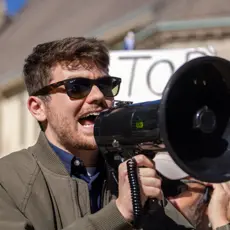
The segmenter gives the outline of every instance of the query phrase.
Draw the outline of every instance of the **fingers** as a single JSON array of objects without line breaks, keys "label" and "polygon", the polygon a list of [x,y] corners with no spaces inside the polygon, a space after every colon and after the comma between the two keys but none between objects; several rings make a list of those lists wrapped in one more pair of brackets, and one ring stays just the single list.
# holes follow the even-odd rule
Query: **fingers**
[{"label": "fingers", "polygon": [[144,155],[140,156],[136,159],[139,167],[144,166],[147,168],[139,168],[139,178],[141,183],[142,189],[142,191],[146,197],[153,198],[157,198],[155,199],[162,200],[163,198],[163,194],[161,188],[162,183],[161,179],[157,174],[156,169],[155,171],[155,166],[154,162],[153,162],[146,157],[144,157],[142,156]]},{"label": "fingers", "polygon": [[227,183],[222,183],[222,186],[224,190],[228,195],[229,197],[230,195],[230,182],[225,182]]},{"label": "fingers", "polygon": [[155,163],[144,155],[140,154],[141,155],[138,155],[134,157],[137,163],[137,166],[140,167],[155,168]]},{"label": "fingers", "polygon": [[160,200],[163,198],[162,189],[161,191],[161,186],[162,182],[160,178],[142,177],[140,177],[141,184],[142,186],[142,190],[145,196],[151,198],[156,198]]},{"label": "fingers", "polygon": [[[142,167],[151,168],[155,169],[155,163],[144,155],[140,155],[142,154],[138,155],[134,157],[137,163],[137,167]],[[127,175],[127,161],[124,162],[119,165],[119,169],[120,173],[122,173],[124,176]],[[156,174],[152,175],[152,176],[156,176],[154,175]],[[143,172],[144,174],[144,171]]]},{"label": "fingers", "polygon": [[[156,171],[154,162],[145,156],[143,155],[138,155],[134,157],[136,161],[137,165],[138,185],[140,189],[141,202],[143,206],[148,198],[154,198],[162,200],[163,194],[161,188],[161,180],[158,176]],[[131,190],[132,186],[130,186],[127,167],[127,160],[119,165],[118,173],[119,177],[118,183],[119,195],[116,201],[117,206],[119,210],[122,214],[127,220],[132,220],[133,216],[133,211],[131,195]]]},{"label": "fingers", "polygon": [[223,203],[223,204],[227,202],[228,203],[229,203],[230,197],[230,182],[224,182],[226,183],[212,184],[213,190],[212,196],[212,200],[216,202]]},{"label": "fingers", "polygon": [[159,200],[162,200],[163,196],[162,190],[159,188],[154,187],[142,186],[144,195],[147,197],[151,198],[155,198]]},{"label": "fingers", "polygon": [[139,171],[139,175],[145,177],[158,177],[156,170],[147,168],[140,168]]},{"label": "fingers", "polygon": [[[154,161],[153,161],[144,155],[140,154],[138,155],[137,155],[134,157],[133,157],[136,161],[138,167],[144,167],[151,168],[155,168],[155,164]],[[125,167],[125,164],[126,166],[128,160],[120,164],[120,167]]]},{"label": "fingers", "polygon": [[216,184],[212,184],[213,189],[213,193],[212,193],[208,208],[208,214],[209,220],[213,228],[213,229],[217,229],[217,227],[224,225],[228,222],[230,214],[229,210],[230,192],[230,182],[226,182],[224,183]]},{"label": "fingers", "polygon": [[230,182],[224,182],[226,183],[212,184],[212,186],[215,192],[216,191],[217,191],[228,194],[229,196],[230,194]]},{"label": "fingers", "polygon": [[161,186],[161,182],[162,183],[160,179],[158,178],[144,177],[140,177],[140,180],[143,186],[148,187],[152,187],[159,188],[160,190]]}]

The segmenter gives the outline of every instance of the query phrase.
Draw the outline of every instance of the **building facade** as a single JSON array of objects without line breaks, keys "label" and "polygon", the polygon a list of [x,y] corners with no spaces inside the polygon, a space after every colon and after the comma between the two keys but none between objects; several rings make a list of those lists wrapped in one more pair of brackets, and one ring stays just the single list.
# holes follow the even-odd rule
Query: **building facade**
[{"label": "building facade", "polygon": [[[178,4],[167,4],[167,9],[160,5],[160,0],[158,5],[155,5],[156,10],[152,12],[151,7],[141,13],[146,16],[139,19],[143,26],[147,20],[149,22],[152,16],[159,15],[159,21],[161,18],[161,23],[154,22],[145,27],[135,35],[136,43],[136,49],[182,48],[213,47],[217,55],[230,60],[230,17],[220,18],[220,16],[229,15],[230,10],[228,0],[212,1],[207,6],[207,1],[203,0],[201,1],[177,0]],[[0,86],[0,157],[4,156],[12,152],[28,146],[34,144],[38,136],[40,129],[37,122],[28,111],[26,104],[28,96],[23,83],[20,73],[22,65],[22,58],[18,56],[19,54],[24,57],[27,52],[33,45],[38,43],[38,35],[44,35],[39,41],[46,41],[52,39],[52,36],[61,37],[69,35],[74,36],[78,36],[75,34],[70,34],[73,32],[68,20],[63,28],[70,28],[71,31],[60,31],[60,27],[53,26],[53,24],[46,30],[47,34],[39,33],[35,33],[35,38],[31,40],[32,33],[28,33],[29,30],[24,26],[24,30],[21,25],[31,26],[27,17],[31,16],[29,11],[34,12],[29,6],[25,19],[22,16],[19,21],[0,38],[1,53],[0,72],[1,79]],[[115,33],[124,35],[124,31],[129,31],[137,22],[129,17],[128,23],[125,23],[126,27],[119,30],[115,28],[111,36],[113,37]],[[183,18],[187,17],[194,18],[206,16],[206,19],[185,21]],[[18,36],[11,36],[17,28],[22,28],[18,33]],[[86,26],[82,24],[82,30],[78,30],[80,34],[86,34],[84,30]],[[93,29],[91,20],[89,24],[89,32]],[[41,2],[37,1],[37,6],[44,8]],[[50,28],[57,30],[52,33],[51,31],[49,36]],[[185,4],[192,4],[193,8],[189,7]],[[178,6],[183,7],[178,13]],[[116,27],[109,25],[109,30]],[[46,15],[50,16],[49,8]],[[100,34],[107,34],[100,30]],[[57,26],[56,16],[54,22]],[[54,8],[50,1],[50,7]],[[119,25],[125,24],[119,21]],[[180,21],[175,21],[180,17]],[[36,22],[44,20],[38,19]],[[43,25],[38,27],[43,29]],[[161,11],[162,7],[162,13],[156,13]],[[77,19],[72,21],[76,23]],[[75,11],[71,12],[76,15]],[[120,5],[114,1],[116,5]],[[67,6],[61,2],[60,4]],[[209,11],[209,14],[205,11]],[[211,17],[216,16],[216,18]]]},{"label": "building facade", "polygon": [[11,152],[16,151],[22,148],[24,148],[34,143],[37,138],[39,131],[39,127],[36,121],[29,112],[27,108],[26,103],[28,96],[27,92],[26,92],[24,86],[23,88],[21,84],[17,84],[13,87],[7,88],[1,92],[0,101],[0,157],[4,156]]},{"label": "building facade", "polygon": [[[27,92],[26,92],[22,82],[18,82],[2,89],[0,100],[0,156],[3,156],[13,151],[15,151],[28,146],[35,143],[39,133],[40,129],[36,121],[28,111],[26,103],[28,96]],[[186,42],[175,42],[165,43],[160,47],[162,48],[203,47],[212,46],[218,54],[216,55],[226,58],[230,60],[230,38],[224,38],[222,39],[208,40],[204,41],[194,40],[189,40]]]}]

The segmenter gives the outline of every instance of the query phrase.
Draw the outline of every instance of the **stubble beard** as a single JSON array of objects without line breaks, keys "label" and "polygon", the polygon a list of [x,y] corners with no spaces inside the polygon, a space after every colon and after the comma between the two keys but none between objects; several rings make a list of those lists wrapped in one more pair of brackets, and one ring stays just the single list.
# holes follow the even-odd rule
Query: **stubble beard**
[{"label": "stubble beard", "polygon": [[78,128],[79,125],[77,121],[71,123],[71,121],[66,117],[62,115],[58,115],[54,113],[49,111],[48,116],[49,123],[50,127],[56,135],[58,143],[66,149],[69,150],[76,149],[76,150],[80,149],[87,150],[97,150],[97,146],[93,135],[84,135]]},{"label": "stubble beard", "polygon": [[203,196],[201,195],[200,197],[195,203],[192,207],[189,207],[183,210],[183,213],[190,222],[192,225],[196,227],[196,229],[200,229],[200,227],[202,224],[202,223],[204,220],[206,208],[207,208],[203,201]]}]

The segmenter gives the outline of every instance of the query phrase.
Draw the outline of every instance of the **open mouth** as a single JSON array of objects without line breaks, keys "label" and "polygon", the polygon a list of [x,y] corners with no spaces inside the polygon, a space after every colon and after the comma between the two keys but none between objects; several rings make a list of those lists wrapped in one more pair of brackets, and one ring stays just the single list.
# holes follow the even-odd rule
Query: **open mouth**
[{"label": "open mouth", "polygon": [[93,113],[89,113],[85,115],[83,115],[83,116],[78,119],[80,120],[78,120],[81,125],[85,127],[92,127],[94,124],[95,120],[99,114],[99,112],[91,112]]}]

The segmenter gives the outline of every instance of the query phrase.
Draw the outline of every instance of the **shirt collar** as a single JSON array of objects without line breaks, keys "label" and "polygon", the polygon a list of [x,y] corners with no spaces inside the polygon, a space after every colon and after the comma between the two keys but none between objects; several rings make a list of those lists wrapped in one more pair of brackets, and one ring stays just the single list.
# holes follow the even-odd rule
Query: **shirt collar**
[{"label": "shirt collar", "polygon": [[[86,171],[85,167],[81,159],[73,155],[62,149],[61,149],[50,142],[49,143],[50,145],[53,150],[58,156],[64,165],[70,175],[75,174],[87,174]],[[100,159],[99,158],[99,163],[98,163],[96,172],[101,172],[105,170],[104,166],[105,168],[104,160]],[[79,162],[79,165],[76,165],[76,162]],[[100,157],[102,158],[101,155]]]},{"label": "shirt collar", "polygon": [[69,174],[71,173],[71,163],[74,157],[73,155],[63,150],[49,142],[50,145],[53,150],[58,156],[66,168]]}]

